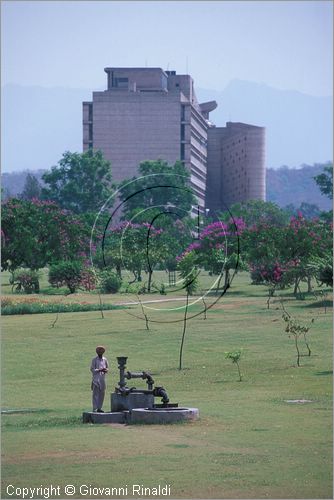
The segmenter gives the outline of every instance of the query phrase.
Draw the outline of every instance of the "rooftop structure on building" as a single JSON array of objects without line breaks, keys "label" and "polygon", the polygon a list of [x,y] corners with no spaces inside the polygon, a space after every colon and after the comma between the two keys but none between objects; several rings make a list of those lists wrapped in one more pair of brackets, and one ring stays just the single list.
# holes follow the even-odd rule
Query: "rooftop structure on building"
[{"label": "rooftop structure on building", "polygon": [[199,103],[194,88],[194,82],[190,75],[179,75],[174,71],[165,71],[160,68],[117,68],[109,67],[104,69],[107,74],[107,87],[105,91],[93,92],[92,102],[83,102],[83,150],[90,148],[102,151],[106,159],[111,162],[114,182],[118,182],[137,175],[139,165],[142,161],[162,159],[173,165],[178,160],[182,161],[191,174],[191,185],[197,198],[200,209],[221,210],[235,202],[250,199],[264,199],[265,192],[264,139],[264,128],[237,123],[228,123],[226,127],[215,127],[209,120],[209,114],[218,106],[215,101]]}]

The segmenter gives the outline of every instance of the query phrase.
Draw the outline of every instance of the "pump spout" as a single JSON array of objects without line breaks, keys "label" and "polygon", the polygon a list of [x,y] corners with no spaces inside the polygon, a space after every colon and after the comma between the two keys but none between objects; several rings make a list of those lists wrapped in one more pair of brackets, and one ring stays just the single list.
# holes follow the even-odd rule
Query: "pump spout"
[{"label": "pump spout", "polygon": [[167,392],[164,388],[165,387],[155,387],[153,391],[153,395],[156,397],[162,397],[162,402],[163,404],[167,404],[169,402],[169,398]]}]

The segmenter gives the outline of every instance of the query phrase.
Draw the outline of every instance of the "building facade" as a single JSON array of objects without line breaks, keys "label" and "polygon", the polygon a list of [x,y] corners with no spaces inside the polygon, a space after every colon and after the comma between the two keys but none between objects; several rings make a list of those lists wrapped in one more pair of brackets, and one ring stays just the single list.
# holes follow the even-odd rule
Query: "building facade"
[{"label": "building facade", "polygon": [[208,159],[206,197],[206,208],[215,213],[238,202],[243,202],[254,199],[265,200],[266,186],[265,151],[265,128],[241,123],[234,123],[228,122],[225,127],[211,127],[208,131]]},{"label": "building facade", "polygon": [[[108,83],[105,91],[93,92],[92,102],[83,102],[83,147],[84,151],[90,148],[101,150],[112,165],[113,180],[117,182],[137,175],[139,165],[142,161],[162,159],[173,165],[178,160],[182,161],[191,174],[191,186],[196,194],[201,212],[207,208],[214,211],[224,204],[241,200],[245,196],[263,199],[264,157],[257,153],[260,127],[254,127],[242,124],[227,124],[226,128],[215,127],[209,120],[209,113],[217,107],[216,101],[199,103],[196,97],[193,79],[188,75],[177,75],[175,71],[164,71],[160,68],[105,68]],[[234,159],[242,163],[242,167],[226,159],[230,158],[226,152],[232,150],[231,136],[247,136],[247,152],[245,158],[235,154]],[[247,188],[237,188],[231,181],[231,175],[235,182],[240,179],[239,175],[247,175]],[[257,190],[257,178],[262,180],[261,189]],[[251,163],[255,157],[257,162],[260,158],[263,163]],[[253,172],[254,182],[248,181]],[[236,152],[239,146],[233,146]],[[256,153],[251,156],[251,150]]]}]

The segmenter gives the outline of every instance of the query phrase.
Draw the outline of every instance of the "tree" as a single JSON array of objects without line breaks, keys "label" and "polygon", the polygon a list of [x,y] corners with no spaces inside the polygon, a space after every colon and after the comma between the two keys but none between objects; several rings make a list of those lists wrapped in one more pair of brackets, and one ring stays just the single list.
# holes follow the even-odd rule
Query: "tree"
[{"label": "tree", "polygon": [[246,252],[246,257],[249,265],[258,278],[257,283],[271,284],[276,282],[279,286],[294,282],[294,293],[297,294],[300,281],[307,281],[309,291],[311,291],[311,280],[312,274],[309,264],[318,256],[328,253],[332,245],[332,225],[318,219],[308,220],[300,214],[296,217],[292,217],[288,225],[284,227],[276,227],[263,222],[249,228],[243,232],[243,239]]},{"label": "tree", "polygon": [[110,266],[115,267],[119,277],[122,268],[132,272],[134,276],[134,281],[142,281],[142,270],[146,271],[148,275],[147,292],[151,291],[153,271],[158,264],[164,263],[168,255],[168,249],[165,242],[162,237],[163,230],[155,227],[146,223],[135,224],[128,221],[124,221],[116,227],[109,230],[106,234],[104,242],[104,264]]},{"label": "tree", "polygon": [[179,260],[178,265],[178,269],[186,290],[186,302],[184,314],[183,325],[183,330],[180,347],[179,356],[179,370],[182,370],[183,349],[187,324],[187,316],[189,304],[189,295],[192,295],[196,290],[198,286],[198,272],[196,262],[196,256],[193,251],[189,251]]},{"label": "tree", "polygon": [[247,227],[265,222],[277,226],[283,226],[288,223],[289,217],[285,210],[281,209],[279,206],[272,202],[267,202],[260,200],[249,200],[249,201],[233,204],[229,210],[224,212],[220,215],[219,219],[225,222],[229,222],[231,215],[235,218],[242,218]]},{"label": "tree", "polygon": [[242,352],[242,350],[235,350],[237,351],[233,351],[225,352],[225,358],[227,359],[231,359],[232,363],[237,365],[238,372],[239,376],[239,380],[241,383],[242,379],[242,375],[240,369],[239,362],[241,358]]},{"label": "tree", "polygon": [[317,218],[321,215],[321,211],[317,205],[306,202],[302,202],[298,209],[292,204],[287,205],[284,209],[284,210],[289,216],[290,219],[293,216],[297,216],[299,212],[300,213],[302,214],[304,218],[309,219]]},{"label": "tree", "polygon": [[[162,160],[156,161],[145,161],[140,164],[138,176],[121,182],[120,187],[120,199],[122,200],[123,218],[131,220],[131,218],[141,212],[139,221],[151,222],[152,217],[161,213],[169,207],[174,207],[179,215],[180,220],[190,213],[192,206],[197,205],[196,199],[190,186],[190,174],[184,165],[178,161],[173,166]],[[150,211],[148,215],[144,210],[150,207],[156,207],[154,212]]]},{"label": "tree", "polygon": [[83,264],[81,260],[68,260],[66,261],[59,261],[51,265],[49,269],[49,275],[48,279],[51,285],[58,288],[62,286],[67,286],[71,294],[76,292],[76,290],[80,288],[89,291],[95,289],[96,285],[96,281],[93,272],[89,269],[84,269]]},{"label": "tree", "polygon": [[277,260],[273,261],[263,259],[249,265],[253,285],[254,284],[262,284],[267,286],[268,295],[267,304],[267,308],[270,309],[270,301],[274,296],[276,291],[293,283],[293,277],[289,271],[295,266],[297,262],[293,261],[283,264]]},{"label": "tree", "polygon": [[291,268],[290,273],[294,279],[295,283],[294,293],[297,293],[300,281],[307,281],[309,293],[311,290],[311,284],[312,272],[310,272],[309,263],[317,257],[320,257],[329,252],[332,247],[332,225],[323,222],[317,219],[311,220],[307,220],[300,214],[296,217],[292,217],[289,224],[286,229],[284,239],[282,243],[281,254],[284,262],[294,261],[297,264]]},{"label": "tree", "polygon": [[12,198],[2,205],[2,230],[3,234],[2,243],[1,265],[3,270],[13,271],[19,267],[25,267],[35,270],[42,268],[49,264],[59,260],[84,259],[88,255],[90,239],[90,229],[79,217],[61,209],[54,202],[36,200],[26,201]]},{"label": "tree", "polygon": [[28,172],[25,182],[23,190],[20,196],[21,199],[26,200],[39,199],[41,195],[41,187],[40,183],[37,178],[33,175],[29,173]]},{"label": "tree", "polygon": [[309,267],[312,273],[316,279],[320,286],[325,285],[333,288],[333,260],[332,255],[329,251],[326,255],[326,253],[321,257],[314,257],[312,261],[309,263]]},{"label": "tree", "polygon": [[236,270],[242,266],[240,255],[239,237],[242,233],[245,227],[244,221],[238,218],[234,219],[230,219],[228,223],[217,221],[209,224],[201,230],[198,240],[189,245],[181,256],[179,260],[185,257],[192,251],[196,257],[196,265],[203,268],[211,273],[219,276],[216,287],[216,294],[218,292],[223,274],[225,274],[225,279],[224,288],[226,289],[230,283],[230,272],[232,269]]},{"label": "tree", "polygon": [[320,189],[321,193],[331,199],[333,199],[333,165],[328,165],[323,168],[323,173],[316,176],[314,178],[316,182]]},{"label": "tree", "polygon": [[68,209],[75,213],[93,212],[99,209],[112,193],[111,188],[111,173],[110,162],[104,159],[101,151],[94,151],[90,149],[86,152],[82,153],[77,153],[65,152],[62,159],[58,162],[58,166],[53,166],[50,172],[45,173],[42,177],[43,180],[48,187],[42,188],[42,197],[55,202],[62,208]]}]

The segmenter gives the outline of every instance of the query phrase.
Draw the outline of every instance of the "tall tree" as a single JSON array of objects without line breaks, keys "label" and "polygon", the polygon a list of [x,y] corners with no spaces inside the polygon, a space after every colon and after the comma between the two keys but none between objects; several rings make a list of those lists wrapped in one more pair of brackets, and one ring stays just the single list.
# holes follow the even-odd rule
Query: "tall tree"
[{"label": "tall tree", "polygon": [[41,195],[41,185],[37,178],[32,174],[28,173],[25,182],[23,190],[20,197],[21,199],[26,200],[39,199]]},{"label": "tall tree", "polygon": [[42,197],[56,202],[58,206],[70,210],[75,213],[93,212],[99,209],[112,193],[111,188],[111,171],[110,162],[105,160],[101,151],[94,151],[90,149],[86,152],[82,153],[77,153],[65,152],[62,159],[58,162],[58,166],[52,167],[51,171],[44,174],[42,178],[47,186],[42,189]]},{"label": "tall tree", "polygon": [[321,193],[331,199],[333,199],[333,165],[329,165],[325,166],[322,173],[314,177],[315,180],[320,189]]},{"label": "tall tree", "polygon": [[[120,185],[120,198],[123,203],[122,207],[124,219],[131,220],[134,215],[141,213],[139,217],[143,221],[150,222],[153,212],[147,217],[143,211],[149,208],[157,207],[155,214],[161,213],[164,209],[175,206],[179,213],[179,219],[183,218],[190,213],[192,206],[197,205],[196,199],[190,186],[190,174],[183,164],[178,161],[173,166],[162,160],[156,161],[144,161],[139,165],[139,176],[122,181]],[[135,221],[139,221],[138,217]]]}]

